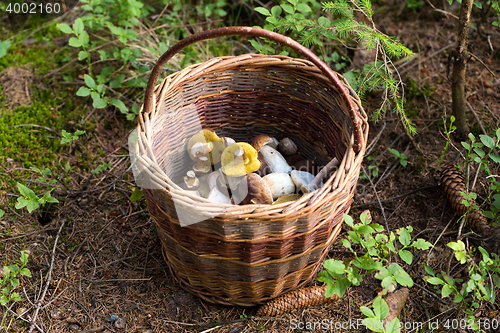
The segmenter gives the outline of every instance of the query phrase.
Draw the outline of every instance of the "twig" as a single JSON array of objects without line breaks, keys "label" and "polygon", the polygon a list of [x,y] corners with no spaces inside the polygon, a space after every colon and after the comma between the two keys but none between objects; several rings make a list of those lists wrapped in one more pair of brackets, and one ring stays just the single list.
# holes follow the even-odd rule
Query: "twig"
[{"label": "twig", "polygon": [[469,52],[469,54],[483,65],[489,72],[492,76],[496,78],[496,76],[494,72],[485,64],[482,60],[472,53]]},{"label": "twig", "polygon": [[437,300],[443,304],[447,305],[449,304],[440,297],[433,292],[422,286],[414,282],[414,285],[420,288],[426,292],[430,295],[437,299]]},{"label": "twig", "polygon": [[[438,185],[433,185],[431,186],[421,187],[406,193],[386,199],[380,200],[380,203],[388,202],[391,201],[402,198],[417,192],[438,187],[440,186]],[[361,208],[372,205],[377,204],[379,201],[374,201],[372,202],[366,203],[358,205],[353,205],[352,208]]]},{"label": "twig", "polygon": [[386,126],[386,121],[383,121],[382,127],[377,134],[370,143],[366,149],[365,156],[371,155],[370,154],[373,149],[374,149],[375,145],[379,140]]},{"label": "twig", "polygon": [[42,233],[46,231],[51,231],[58,230],[58,228],[48,228],[50,229],[45,229],[36,231],[31,233],[18,235],[10,238],[2,239],[2,242],[4,242],[6,241],[20,238],[30,236],[37,234]]},{"label": "twig", "polygon": [[32,127],[41,128],[51,132],[61,137],[61,135],[57,132],[47,127],[39,125],[33,124],[21,124],[17,125],[9,126],[10,127]]},{"label": "twig", "polygon": [[32,319],[31,320],[31,325],[29,331],[29,333],[33,332],[34,329],[36,325],[36,320],[39,312],[42,306],[42,303],[48,290],[51,280],[52,271],[54,266],[55,257],[55,253],[58,241],[61,231],[64,226],[67,220],[63,220],[61,225],[58,231],[54,244],[51,257],[51,262],[48,273],[47,274],[46,281],[46,285],[44,290],[41,296],[37,302],[37,306],[34,314]]},{"label": "twig", "polygon": [[99,332],[105,329],[105,326],[99,326],[99,327],[91,329],[78,331],[75,333],[92,333]]},{"label": "twig", "polygon": [[[111,262],[103,264],[104,265],[96,266],[95,269],[96,269],[108,266],[115,263],[120,262],[124,260],[125,260],[137,257],[135,256],[137,255],[133,255],[133,256],[128,257],[115,260]],[[91,270],[95,268],[93,267],[91,268],[88,269]]]},{"label": "twig", "polygon": [[431,248],[429,252],[428,257],[429,257],[433,250],[436,245],[453,220],[453,217],[448,223],[439,236],[436,241]]},{"label": "twig", "polygon": [[[372,187],[380,207],[384,220],[385,224],[388,234],[390,234],[390,230],[388,226],[388,223],[386,217],[384,208],[381,202],[375,186],[370,177],[368,177],[368,179]],[[362,168],[364,173],[367,174],[365,167],[362,164],[361,167]]]},{"label": "twig", "polygon": [[469,109],[473,114],[481,129],[483,133],[483,134],[487,134],[487,133],[481,121],[476,112],[472,107],[470,103],[467,100],[466,103]]}]

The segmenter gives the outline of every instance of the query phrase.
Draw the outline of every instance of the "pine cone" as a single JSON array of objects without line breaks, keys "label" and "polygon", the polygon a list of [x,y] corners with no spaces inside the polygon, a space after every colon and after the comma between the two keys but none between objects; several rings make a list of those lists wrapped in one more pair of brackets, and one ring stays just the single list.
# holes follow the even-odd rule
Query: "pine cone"
[{"label": "pine cone", "polygon": [[296,309],[302,309],[310,306],[327,303],[331,303],[337,301],[339,298],[336,294],[328,298],[325,298],[326,285],[324,286],[317,286],[302,288],[291,292],[272,300],[260,307],[256,314],[256,315],[261,317],[274,316],[289,312]]},{"label": "pine cone", "polygon": [[[461,192],[466,193],[466,188],[463,175],[453,164],[443,164],[438,175],[442,186],[448,200],[457,213],[463,215],[471,208],[465,206],[462,202],[465,198],[459,193]],[[487,222],[486,218],[481,211],[472,209],[468,215],[467,221],[472,229],[482,235],[486,235],[490,233],[491,229]],[[471,204],[476,205],[476,201],[472,201]]]}]

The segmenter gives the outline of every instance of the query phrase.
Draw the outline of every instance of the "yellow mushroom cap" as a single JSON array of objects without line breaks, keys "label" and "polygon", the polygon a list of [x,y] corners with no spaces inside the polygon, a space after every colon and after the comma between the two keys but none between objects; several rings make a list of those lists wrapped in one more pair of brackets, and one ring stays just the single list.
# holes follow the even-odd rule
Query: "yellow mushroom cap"
[{"label": "yellow mushroom cap", "polygon": [[[257,152],[250,144],[243,142],[239,142],[226,147],[222,154],[221,159],[221,163],[222,171],[228,176],[236,177],[245,175],[258,170],[260,166],[260,162],[257,157]],[[241,157],[235,157],[235,153],[241,148],[245,151],[246,161]]]},{"label": "yellow mushroom cap", "polygon": [[[190,153],[192,146],[198,142],[203,143],[209,143],[209,142],[213,143],[213,148],[209,155],[211,159],[211,163],[214,164],[219,163],[221,155],[225,147],[224,140],[223,138],[219,138],[217,134],[213,131],[209,129],[202,129],[202,130],[189,139],[187,146],[188,153],[189,151]],[[197,160],[197,157],[189,154],[192,160],[195,161]]]}]

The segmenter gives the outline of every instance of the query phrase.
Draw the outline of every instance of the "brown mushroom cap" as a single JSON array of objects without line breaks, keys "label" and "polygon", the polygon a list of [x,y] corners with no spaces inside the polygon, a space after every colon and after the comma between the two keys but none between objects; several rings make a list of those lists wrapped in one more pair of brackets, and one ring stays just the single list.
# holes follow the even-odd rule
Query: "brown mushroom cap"
[{"label": "brown mushroom cap", "polygon": [[268,136],[270,135],[261,134],[251,139],[250,144],[255,150],[260,151],[260,150],[263,146],[268,145],[274,148],[276,148],[278,143],[276,139],[272,137]]},{"label": "brown mushroom cap", "polygon": [[242,181],[240,184],[239,191],[242,196],[247,192],[246,196],[241,203],[246,204],[272,204],[273,198],[271,190],[265,181],[258,175],[254,173],[251,173],[246,176],[246,182]]},{"label": "brown mushroom cap", "polygon": [[285,138],[280,141],[280,142],[277,147],[278,151],[282,153],[285,156],[289,156],[293,155],[297,153],[297,147],[295,143],[289,138]]}]

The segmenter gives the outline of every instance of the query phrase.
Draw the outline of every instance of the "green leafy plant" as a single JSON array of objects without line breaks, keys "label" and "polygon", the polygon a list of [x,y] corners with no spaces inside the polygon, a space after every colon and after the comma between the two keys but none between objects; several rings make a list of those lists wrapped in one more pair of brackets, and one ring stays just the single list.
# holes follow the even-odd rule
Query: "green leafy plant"
[{"label": "green leafy plant", "polygon": [[68,132],[64,130],[62,130],[62,133],[61,144],[68,144],[78,140],[79,136],[83,135],[86,132],[84,131],[78,130],[73,133]]},{"label": "green leafy plant", "polygon": [[[400,116],[406,129],[411,133],[415,133],[415,128],[404,112],[404,96],[402,92],[403,83],[397,75],[391,59],[403,57],[409,57],[413,55],[411,51],[393,38],[386,35],[376,29],[373,19],[374,13],[369,0],[335,0],[323,3],[322,8],[333,15],[333,20],[325,15],[315,17],[310,6],[316,1],[304,2],[297,0],[287,0],[272,8],[258,7],[254,9],[266,17],[265,29],[282,32],[300,41],[309,48],[313,45],[317,46],[323,54],[331,54],[325,51],[325,41],[336,41],[340,51],[343,45],[351,44],[355,41],[360,41],[365,49],[377,51],[376,61],[366,65],[361,69],[344,73],[344,76],[362,99],[367,91],[376,90],[384,90],[384,97],[379,108],[374,114],[374,118],[378,119],[385,110],[392,109]],[[265,53],[275,50],[270,44],[251,43],[257,51]],[[356,18],[356,13],[360,14],[368,23]]]},{"label": "green leafy plant", "polygon": [[360,311],[368,318],[363,319],[363,324],[372,331],[377,332],[389,333],[393,333],[400,332],[398,326],[400,322],[397,317],[393,319],[390,323],[383,323],[383,320],[386,319],[389,313],[389,307],[386,301],[379,295],[374,299],[373,304],[373,310],[365,306],[360,307]]},{"label": "green leafy plant", "polygon": [[443,119],[445,136],[446,136],[446,140],[445,145],[441,153],[436,170],[439,169],[439,168],[447,150],[450,142],[450,137],[454,130],[456,130],[456,126],[453,125],[456,117],[452,116],[450,118],[450,123],[448,127],[447,128],[446,117],[446,112],[445,114],[442,119]]},{"label": "green leafy plant", "polygon": [[1,41],[0,44],[0,58],[4,57],[7,53],[7,51],[12,44],[13,43],[7,40],[5,41]]},{"label": "green leafy plant", "polygon": [[[335,294],[342,297],[348,287],[360,285],[365,275],[374,274],[375,278],[381,280],[382,294],[395,290],[397,284],[408,287],[413,286],[413,280],[403,268],[394,260],[396,254],[404,262],[409,265],[413,260],[413,255],[410,251],[411,247],[418,250],[427,250],[433,245],[421,238],[411,242],[411,233],[414,229],[410,226],[399,229],[396,234],[391,232],[389,236],[383,233],[384,229],[380,224],[373,223],[369,211],[364,211],[360,217],[361,223],[354,224],[354,220],[348,215],[344,214],[344,220],[352,229],[348,234],[347,239],[342,239],[342,245],[351,252],[355,258],[343,261],[331,259],[326,260],[323,265],[325,270],[318,273],[318,281],[326,283],[327,287],[324,297],[329,297]],[[365,307],[360,310],[368,317],[366,324],[374,325],[385,318],[388,312],[387,303],[380,296],[374,302],[374,311]],[[376,332],[393,332],[392,329],[397,327],[398,321],[393,321],[394,326],[387,327]],[[365,252],[360,255],[352,246],[359,246]]]},{"label": "green leafy plant", "polygon": [[372,162],[372,163],[368,165],[368,170],[370,175],[371,173],[371,177],[363,172],[361,172],[359,178],[362,179],[367,179],[372,177],[375,178],[377,177],[380,171],[379,164],[379,162],[375,162],[374,163],[375,159],[372,155],[370,155],[365,158],[369,161]]},{"label": "green leafy plant", "polygon": [[21,209],[25,207],[27,208],[29,213],[37,209],[41,206],[43,206],[47,203],[57,203],[59,202],[56,198],[52,197],[51,193],[55,188],[55,187],[46,192],[40,197],[36,195],[34,191],[22,184],[18,182],[17,185],[19,191],[21,195],[17,198],[17,202],[15,206],[16,209]]},{"label": "green leafy plant", "polygon": [[[21,251],[21,255],[17,263],[7,266],[3,266],[0,276],[0,305],[4,306],[7,310],[11,302],[17,302],[22,299],[20,293],[13,291],[20,285],[19,276],[31,277],[31,272],[26,266],[28,262],[29,255],[27,251]],[[8,311],[5,311],[0,327],[3,327],[3,324],[8,313]]]},{"label": "green leafy plant", "polygon": [[[475,250],[467,251],[464,243],[460,239],[456,242],[451,242],[447,244],[454,252],[455,257],[458,262],[463,265],[467,265],[468,279],[466,280],[451,277],[443,271],[437,274],[429,267],[425,265],[425,270],[430,275],[425,278],[427,282],[436,286],[437,289],[441,288],[440,293],[443,298],[450,296],[454,297],[453,302],[460,303],[468,317],[468,322],[474,323],[471,326],[476,330],[480,330],[474,314],[474,309],[478,309],[483,301],[487,301],[494,305],[496,297],[495,286],[500,289],[500,259],[496,253],[489,254],[483,247],[477,247],[483,258],[477,264],[475,258],[472,254]],[[468,297],[472,298],[472,302],[467,300]]]},{"label": "green leafy plant", "polygon": [[102,163],[96,168],[92,170],[91,169],[91,173],[95,175],[96,174],[100,173],[106,169],[112,166],[112,163]]},{"label": "green leafy plant", "polygon": [[[379,224],[371,222],[371,216],[367,210],[360,215],[361,222],[355,225],[351,216],[344,214],[344,221],[353,229],[348,234],[348,238],[342,240],[343,246],[354,254],[354,259],[343,262],[339,260],[327,259],[323,265],[326,271],[321,271],[318,276],[318,281],[327,283],[326,298],[336,294],[341,298],[348,287],[360,285],[365,275],[375,273],[375,278],[379,279],[383,288],[382,294],[393,291],[398,284],[409,287],[413,286],[413,280],[399,264],[392,260],[396,253],[405,263],[412,264],[413,256],[409,249],[414,248],[420,250],[426,250],[430,248],[431,244],[422,239],[418,239],[412,243],[410,234],[414,229],[410,226],[397,230],[397,236],[392,231],[389,236],[383,234],[384,228]],[[353,245],[359,245],[365,253],[361,255],[353,249]]]},{"label": "green leafy plant", "polygon": [[388,148],[388,149],[395,157],[399,159],[400,164],[404,167],[406,167],[408,162],[407,161],[407,157],[405,154],[401,153],[397,150],[392,148]]},{"label": "green leafy plant", "polygon": [[[485,201],[485,203],[492,199],[488,210],[484,210],[484,215],[488,218],[492,219],[498,223],[500,219],[500,182],[497,175],[491,171],[490,166],[497,166],[500,162],[500,156],[495,153],[496,149],[500,148],[500,129],[496,129],[496,137],[492,137],[484,134],[479,135],[479,140],[471,133],[468,135],[470,142],[461,142],[461,144],[465,149],[465,161],[467,166],[471,163],[477,163],[478,167],[473,179],[470,188],[474,188],[478,178],[480,169],[486,173],[488,181],[489,181],[488,196]],[[466,179],[466,184],[469,184],[469,178],[471,178],[468,172],[469,168],[465,167]],[[466,203],[469,198],[470,194],[464,193],[465,197]],[[473,194],[475,200],[478,195]],[[479,207],[477,206],[472,209],[479,209]]]}]

